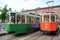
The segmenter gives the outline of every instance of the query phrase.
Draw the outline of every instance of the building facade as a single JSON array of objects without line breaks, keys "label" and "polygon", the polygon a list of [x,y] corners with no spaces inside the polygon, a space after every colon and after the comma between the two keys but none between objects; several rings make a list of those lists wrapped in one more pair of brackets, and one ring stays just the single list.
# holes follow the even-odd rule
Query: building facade
[{"label": "building facade", "polygon": [[40,12],[45,9],[52,9],[56,12],[59,17],[60,17],[60,5],[58,5],[56,6],[47,7],[43,8],[39,8],[28,10],[22,11],[24,12],[31,13],[35,13],[37,16],[38,12]]}]

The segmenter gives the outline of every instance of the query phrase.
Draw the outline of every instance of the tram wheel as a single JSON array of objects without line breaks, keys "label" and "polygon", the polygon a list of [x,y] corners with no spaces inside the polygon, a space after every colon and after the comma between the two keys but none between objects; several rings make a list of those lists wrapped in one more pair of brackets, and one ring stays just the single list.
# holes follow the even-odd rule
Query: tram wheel
[{"label": "tram wheel", "polygon": [[43,32],[43,34],[48,34],[48,32]]}]

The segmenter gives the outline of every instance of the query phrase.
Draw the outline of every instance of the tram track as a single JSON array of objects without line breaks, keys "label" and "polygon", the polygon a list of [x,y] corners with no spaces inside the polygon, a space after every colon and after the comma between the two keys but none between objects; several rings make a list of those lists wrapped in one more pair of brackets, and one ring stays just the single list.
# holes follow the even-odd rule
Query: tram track
[{"label": "tram track", "polygon": [[40,36],[42,36],[42,33],[40,32],[33,34],[29,36],[25,37],[19,40],[34,40],[38,38]]},{"label": "tram track", "polygon": [[56,35],[55,34],[51,34],[47,35],[46,34],[41,36],[34,40],[59,40],[59,36],[60,32],[58,31]]},{"label": "tram track", "polygon": [[35,40],[36,40],[44,35],[43,33],[41,34],[34,39]]},{"label": "tram track", "polygon": [[54,36],[52,36],[51,40],[53,40]]},{"label": "tram track", "polygon": [[[17,36],[14,37],[7,40],[12,40],[17,39],[15,40],[19,39],[19,40],[25,37],[32,35],[32,37],[34,33],[35,35],[40,33],[39,31],[31,33],[30,33]],[[35,34],[35,33],[36,33],[37,34]]]},{"label": "tram track", "polygon": [[[43,33],[39,33],[39,34],[31,36],[31,38],[30,36],[31,40],[36,40],[40,37],[43,36]],[[28,39],[28,38],[27,37],[27,39]]]},{"label": "tram track", "polygon": [[38,37],[33,40],[36,40],[41,37],[44,35],[42,35]]},{"label": "tram track", "polygon": [[59,40],[59,36],[60,32],[59,33],[60,30],[58,30],[56,34],[52,34],[51,36],[51,40],[57,40],[55,39]]},{"label": "tram track", "polygon": [[[40,37],[42,40],[46,39],[44,40],[46,40],[47,37],[47,40],[54,40],[54,39],[57,35],[58,34],[54,35],[44,35],[41,31],[40,33],[33,35],[29,37],[26,37],[22,39],[22,37],[20,40],[39,40]],[[43,37],[43,38],[42,39],[42,37]],[[26,38],[27,39],[25,39],[25,38]]]}]

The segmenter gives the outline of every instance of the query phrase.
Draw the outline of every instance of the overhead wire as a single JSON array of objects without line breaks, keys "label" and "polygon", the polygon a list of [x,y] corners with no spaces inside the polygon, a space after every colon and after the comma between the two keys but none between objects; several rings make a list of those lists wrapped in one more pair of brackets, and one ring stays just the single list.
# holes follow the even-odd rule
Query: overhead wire
[{"label": "overhead wire", "polygon": [[[23,0],[26,2],[32,5],[33,5],[33,4],[26,0]],[[38,0],[34,0],[36,1]]]}]

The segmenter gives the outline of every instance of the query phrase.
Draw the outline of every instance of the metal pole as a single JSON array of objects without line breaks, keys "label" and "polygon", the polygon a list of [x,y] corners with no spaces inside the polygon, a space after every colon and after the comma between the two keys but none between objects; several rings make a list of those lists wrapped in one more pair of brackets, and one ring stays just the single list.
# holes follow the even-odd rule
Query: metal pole
[{"label": "metal pole", "polygon": [[11,23],[11,12],[9,12],[9,23]]},{"label": "metal pole", "polygon": [[15,24],[17,24],[17,14],[15,14]]},{"label": "metal pole", "polygon": [[27,23],[27,19],[26,21],[27,17],[26,19],[27,16],[25,14],[25,23]]}]

